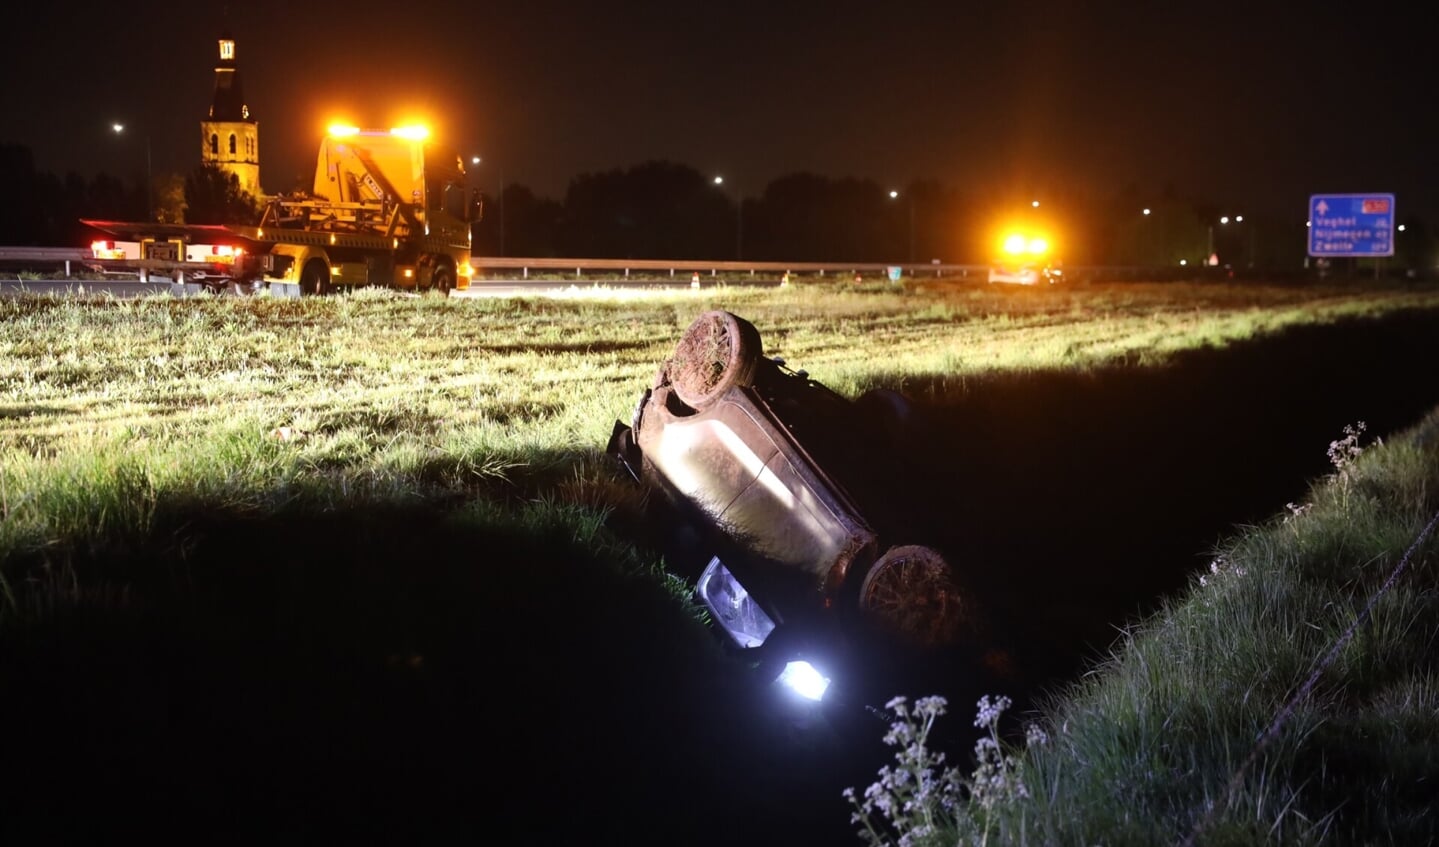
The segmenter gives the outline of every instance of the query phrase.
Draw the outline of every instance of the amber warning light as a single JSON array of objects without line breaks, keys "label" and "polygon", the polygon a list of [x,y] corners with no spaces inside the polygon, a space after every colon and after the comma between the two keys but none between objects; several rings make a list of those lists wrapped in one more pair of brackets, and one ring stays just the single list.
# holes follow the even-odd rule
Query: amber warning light
[{"label": "amber warning light", "polygon": [[1003,239],[1003,252],[1012,256],[1042,256],[1048,252],[1050,246],[1047,238],[1040,236],[1030,236],[1020,233],[1011,233]]}]

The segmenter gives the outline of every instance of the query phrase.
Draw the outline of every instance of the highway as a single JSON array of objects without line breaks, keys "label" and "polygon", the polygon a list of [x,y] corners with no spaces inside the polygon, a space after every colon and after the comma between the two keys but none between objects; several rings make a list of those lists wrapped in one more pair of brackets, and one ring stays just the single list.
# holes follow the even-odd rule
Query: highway
[{"label": "highway", "polygon": [[[7,279],[0,277],[0,297],[14,297],[28,294],[46,296],[108,296],[119,298],[165,295],[180,297],[213,296],[207,289],[197,284],[175,285],[164,279],[141,282],[137,280]],[[519,279],[477,281],[466,291],[452,291],[450,296],[460,298],[548,295],[556,296],[603,293],[607,292],[670,291],[692,290],[695,286],[690,281],[658,280],[617,280],[595,281]],[[755,277],[738,281],[702,278],[698,287],[702,289],[720,286],[777,287],[781,282],[779,278]],[[237,296],[223,292],[220,296]],[[409,296],[422,296],[419,292]]]},{"label": "highway", "polygon": [[[989,266],[956,264],[804,263],[572,258],[473,257],[472,266],[487,278],[473,282],[470,291],[454,293],[459,297],[557,295],[605,291],[678,290],[692,288],[697,277],[700,289],[719,285],[777,287],[785,275],[792,272],[809,281],[846,280],[858,274],[873,282],[899,272],[905,279],[940,278],[966,281],[983,280]],[[90,250],[77,248],[0,247],[0,297],[24,294],[73,295],[108,294],[119,298],[170,293],[175,296],[209,295],[208,291],[198,284],[174,285],[168,279],[169,270],[148,270],[152,282],[140,282],[137,276],[117,276],[103,280],[17,278],[21,274],[75,274],[89,271]],[[1179,268],[1075,267],[1066,269],[1079,278],[1122,280],[1176,278]]]},{"label": "highway", "polygon": [[19,279],[0,279],[0,296],[13,297],[27,294],[55,296],[84,296],[107,295],[118,298],[128,298],[171,293],[172,286],[170,282],[140,282],[136,280]]}]

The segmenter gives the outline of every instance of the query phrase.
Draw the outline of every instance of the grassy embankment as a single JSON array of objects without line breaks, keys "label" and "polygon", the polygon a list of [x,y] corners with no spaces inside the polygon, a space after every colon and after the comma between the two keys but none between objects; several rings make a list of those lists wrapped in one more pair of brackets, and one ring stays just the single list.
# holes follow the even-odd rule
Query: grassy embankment
[{"label": "grassy embankment", "polygon": [[[1243,527],[1217,548],[1212,562],[1150,617],[1125,629],[1106,660],[1081,680],[1051,693],[1020,722],[1002,713],[1009,703],[982,702],[975,725],[985,728],[971,763],[935,762],[933,745],[895,753],[894,771],[931,776],[928,790],[888,773],[854,799],[870,843],[953,844],[1430,844],[1439,838],[1439,813],[1432,802],[1439,773],[1439,675],[1433,648],[1439,637],[1439,414],[1438,410],[1401,435],[1366,447],[1362,428],[1352,427],[1330,447],[1331,473],[1315,481],[1307,496],[1259,525]],[[969,720],[964,703],[953,718],[931,702],[892,704],[916,737],[933,731],[937,721]]]},{"label": "grassy embankment", "polygon": [[[728,307],[760,326],[767,348],[845,395],[879,384],[905,389],[938,406],[1006,375],[1160,370],[1185,352],[1251,342],[1298,327],[1417,312],[1432,320],[1439,292],[1416,287],[1098,286],[1043,292],[924,284],[902,292],[891,286],[700,291],[661,295],[460,301],[369,294],[316,300],[63,300],[28,298],[0,301],[0,653],[18,683],[45,687],[27,718],[63,700],[65,714],[94,721],[84,698],[119,704],[96,731],[71,739],[52,767],[90,760],[92,741],[116,754],[176,733],[175,720],[146,711],[187,692],[228,690],[238,680],[277,693],[304,719],[343,702],[353,725],[405,714],[395,690],[443,711],[489,680],[522,680],[531,698],[557,692],[528,658],[572,651],[565,666],[595,683],[704,698],[724,670],[652,553],[629,546],[605,519],[634,515],[635,495],[600,454],[614,419],[622,419],[682,328],[704,308]],[[1080,692],[1062,708],[1130,716],[1124,735],[1145,750],[1185,751],[1232,698],[1196,699],[1187,736],[1166,736],[1146,697],[1199,679],[1168,677],[1125,689],[1106,707],[1101,692]],[[1282,692],[1315,644],[1295,642],[1284,674],[1237,654],[1229,672],[1265,671]],[[1234,601],[1228,624],[1270,619],[1279,594]],[[1119,740],[1083,754],[1086,764],[1107,753],[1110,797],[1130,763]],[[223,711],[179,721],[196,738],[241,718]],[[1184,624],[1182,633],[1154,641],[1173,651],[1202,649],[1201,630]],[[1385,688],[1385,698],[1356,698],[1361,718],[1373,721],[1404,692]],[[354,754],[369,762],[405,753],[369,740]],[[1392,555],[1402,532],[1388,529],[1369,536]],[[641,701],[634,698],[603,713],[624,722]],[[1272,702],[1242,698],[1241,716],[1252,719]],[[93,788],[115,788],[124,778],[101,767]],[[1422,678],[1410,685],[1416,703],[1434,702]],[[1326,625],[1296,612],[1289,631]],[[436,724],[459,733],[460,717],[441,715]],[[193,803],[224,803],[200,787]],[[585,632],[606,634],[586,645],[569,642]],[[663,685],[638,668],[663,668]],[[1143,657],[1139,638],[1121,655]],[[1192,782],[1213,794],[1213,775]],[[1243,754],[1231,743],[1221,766]],[[1097,680],[1123,678],[1122,664]],[[1379,511],[1364,494],[1354,507]],[[1312,783],[1332,792],[1337,776]],[[1362,660],[1383,668],[1383,651]]]}]

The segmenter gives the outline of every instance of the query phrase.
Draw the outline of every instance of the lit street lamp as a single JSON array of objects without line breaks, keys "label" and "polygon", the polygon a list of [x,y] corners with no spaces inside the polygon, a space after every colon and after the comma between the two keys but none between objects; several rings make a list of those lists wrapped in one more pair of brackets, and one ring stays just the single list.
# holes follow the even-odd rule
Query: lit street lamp
[{"label": "lit street lamp", "polygon": [[[1252,221],[1247,228],[1248,236],[1248,244],[1247,267],[1253,269],[1256,265],[1256,253],[1257,249],[1256,244],[1257,237],[1256,232],[1256,228]],[[1244,222],[1244,215],[1235,215],[1234,220],[1236,224]]]},{"label": "lit street lamp", "polygon": [[[146,207],[146,221],[154,219],[154,211],[152,199],[152,189],[151,184],[153,180],[152,162],[150,138],[148,132],[145,136],[146,158],[146,181],[145,185]],[[116,121],[111,128],[116,135],[123,135],[125,128],[125,124]]]},{"label": "lit street lamp", "polygon": [[[1137,250],[1140,260],[1147,263],[1156,263],[1157,255],[1152,255],[1151,250],[1156,254],[1161,252],[1154,247],[1154,238],[1151,225],[1143,224]],[[1147,207],[1142,209],[1142,216],[1148,218],[1153,210]]]},{"label": "lit street lamp", "polygon": [[[908,210],[909,244],[909,262],[912,266],[915,262],[915,254],[914,201],[914,192],[910,191],[907,196]],[[891,190],[888,196],[892,199],[896,199],[900,196],[900,192],[896,190]]]},{"label": "lit street lamp", "polygon": [[[505,208],[504,193],[505,183],[503,171],[499,169],[497,173],[499,180],[498,202],[499,208],[499,223],[498,244],[500,257],[505,257]],[[483,163],[482,156],[474,155],[471,160],[473,165],[478,166]]]},{"label": "lit street lamp", "polygon": [[[742,221],[743,203],[743,197],[736,192],[735,198],[737,211],[736,220],[736,251],[735,256],[737,261],[742,260],[742,241],[743,225]],[[712,182],[717,186],[724,186],[724,177],[720,175],[716,175]]]},{"label": "lit street lamp", "polygon": [[[1204,264],[1209,265],[1211,257],[1215,257],[1214,224],[1210,223],[1208,226],[1208,248]],[[1230,219],[1228,215],[1218,217],[1218,221],[1220,225],[1227,225]]]}]

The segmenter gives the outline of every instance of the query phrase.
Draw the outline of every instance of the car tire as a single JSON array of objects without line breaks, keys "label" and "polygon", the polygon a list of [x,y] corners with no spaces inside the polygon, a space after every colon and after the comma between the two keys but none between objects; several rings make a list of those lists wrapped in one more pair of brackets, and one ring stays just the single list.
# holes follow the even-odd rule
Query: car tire
[{"label": "car tire", "polygon": [[676,346],[674,354],[665,364],[665,376],[682,402],[696,410],[701,410],[711,405],[729,389],[751,385],[762,353],[762,344],[758,331],[751,323],[729,312],[716,310],[704,313],[690,325]]},{"label": "car tire", "polygon": [[915,422],[914,408],[907,397],[897,391],[880,388],[867,391],[854,401],[862,419],[870,426],[874,436],[881,439],[886,448],[896,448],[905,444],[907,436],[913,429]]},{"label": "car tire", "polygon": [[950,566],[938,552],[926,546],[906,545],[891,548],[868,570],[860,587],[859,608],[862,615],[886,636],[918,647],[937,647],[955,643],[969,618],[966,598],[962,596]]}]

